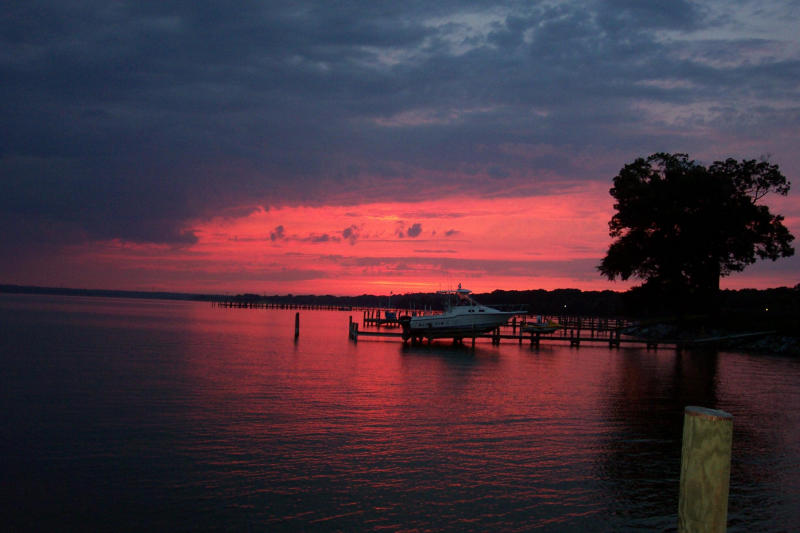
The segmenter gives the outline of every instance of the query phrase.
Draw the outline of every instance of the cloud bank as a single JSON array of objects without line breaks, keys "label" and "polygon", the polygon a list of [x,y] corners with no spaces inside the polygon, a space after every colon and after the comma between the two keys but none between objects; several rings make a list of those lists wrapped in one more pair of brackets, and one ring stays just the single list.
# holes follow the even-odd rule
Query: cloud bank
[{"label": "cloud bank", "polygon": [[[8,250],[117,239],[182,247],[198,242],[193,223],[222,214],[300,205],[348,205],[387,200],[406,202],[466,195],[485,197],[525,197],[564,191],[587,182],[608,182],[627,161],[657,151],[684,151],[701,160],[769,155],[791,180],[799,172],[800,48],[796,2],[639,1],[454,2],[239,2],[230,6],[214,1],[140,3],[90,0],[76,4],[47,0],[14,3],[0,20],[0,221],[5,227],[0,244]],[[315,238],[357,242],[357,225]],[[404,236],[416,238],[423,228],[412,224]],[[284,238],[276,227],[273,240]]]}]

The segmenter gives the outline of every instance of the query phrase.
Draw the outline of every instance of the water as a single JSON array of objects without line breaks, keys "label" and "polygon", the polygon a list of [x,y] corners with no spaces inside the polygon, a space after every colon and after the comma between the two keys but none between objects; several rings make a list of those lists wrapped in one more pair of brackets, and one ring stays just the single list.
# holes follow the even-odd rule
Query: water
[{"label": "water", "polygon": [[773,356],[627,348],[545,345],[536,351],[509,341],[498,347],[480,341],[475,349],[443,343],[407,347],[393,340],[347,340],[348,312],[301,311],[301,337],[294,342],[294,311],[219,309],[204,303],[65,297],[0,295],[0,400],[2,404],[2,516],[10,530],[192,531],[435,530],[648,531],[676,529],[683,406],[698,405],[726,410],[735,416],[729,523],[731,531],[792,530],[800,523],[800,361]]}]

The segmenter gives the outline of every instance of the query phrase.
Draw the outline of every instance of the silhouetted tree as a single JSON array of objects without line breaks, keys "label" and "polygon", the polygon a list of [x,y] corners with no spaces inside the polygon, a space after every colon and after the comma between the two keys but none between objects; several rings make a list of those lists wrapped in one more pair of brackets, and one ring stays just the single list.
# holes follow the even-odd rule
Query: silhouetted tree
[{"label": "silhouetted tree", "polygon": [[615,199],[616,213],[609,223],[610,236],[615,239],[598,268],[610,280],[636,278],[646,281],[640,290],[651,297],[658,297],[674,310],[686,306],[713,306],[719,291],[719,277],[741,270],[759,258],[772,260],[793,255],[794,251],[790,244],[794,238],[783,224],[783,216],[771,214],[768,207],[758,203],[768,192],[787,195],[790,185],[777,166],[764,161],[728,159],[716,162],[707,168],[689,159],[686,154],[655,153],[646,159],[640,158],[624,166],[615,178],[610,193]]}]

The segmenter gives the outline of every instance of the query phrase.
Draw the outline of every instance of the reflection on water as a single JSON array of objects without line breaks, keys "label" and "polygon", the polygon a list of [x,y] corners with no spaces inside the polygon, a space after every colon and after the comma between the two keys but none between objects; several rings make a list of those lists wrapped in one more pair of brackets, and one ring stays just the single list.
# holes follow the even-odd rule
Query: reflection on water
[{"label": "reflection on water", "polygon": [[798,476],[800,472],[800,417],[792,406],[800,405],[800,363],[790,359],[730,353],[655,351],[545,345],[533,350],[527,345],[479,343],[475,348],[445,343],[405,346],[396,341],[347,340],[348,313],[302,311],[300,339],[293,341],[294,312],[213,308],[201,303],[0,295],[0,396],[4,406],[2,511],[18,529],[320,530],[409,529],[459,530],[666,530],[675,529],[683,406],[697,404],[734,413],[734,448],[729,519],[732,530],[790,529],[800,521]]}]

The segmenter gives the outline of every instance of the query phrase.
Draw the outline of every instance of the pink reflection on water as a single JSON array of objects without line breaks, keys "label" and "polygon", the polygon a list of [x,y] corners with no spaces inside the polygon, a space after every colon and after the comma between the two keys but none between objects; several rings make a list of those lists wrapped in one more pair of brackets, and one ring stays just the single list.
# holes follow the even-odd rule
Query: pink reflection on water
[{"label": "pink reflection on water", "polygon": [[[54,302],[42,310],[42,336],[52,330],[73,343],[49,362],[74,375],[66,380],[48,376],[74,404],[57,412],[71,416],[72,427],[97,439],[97,427],[124,428],[123,438],[97,444],[113,456],[114,450],[131,460],[139,487],[156,486],[176,499],[174,509],[216,513],[222,523],[245,514],[250,522],[269,529],[333,528],[338,529],[392,528],[447,529],[456,524],[468,529],[589,529],[601,522],[613,529],[674,527],[683,406],[694,403],[728,410],[735,415],[735,462],[731,506],[734,524],[766,524],[776,530],[796,521],[798,419],[791,408],[775,416],[774,405],[797,403],[798,365],[793,361],[733,354],[547,345],[532,351],[527,345],[479,343],[475,350],[443,343],[405,347],[394,341],[347,340],[348,313],[301,311],[300,339],[293,341],[295,311],[219,309],[206,304],[179,302]],[[81,420],[83,408],[92,408],[91,420]],[[40,408],[50,408],[45,395]],[[59,346],[49,338],[48,350]]]}]

